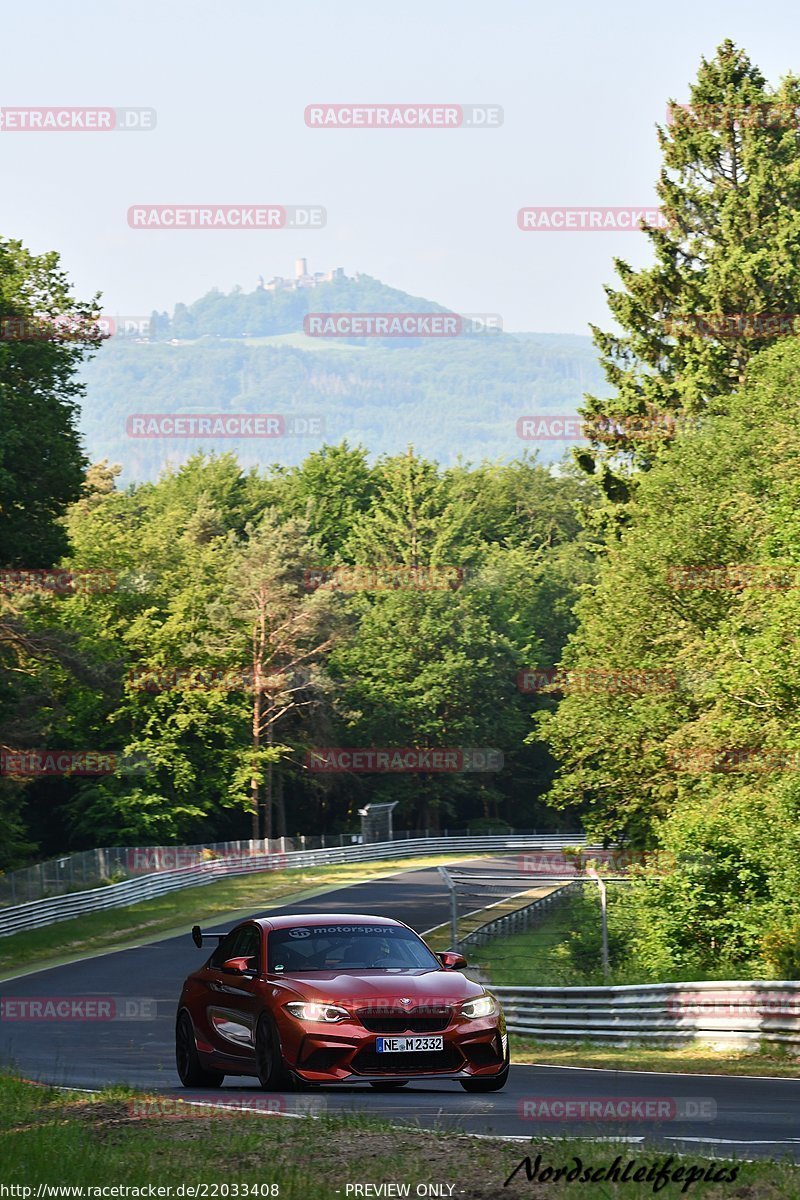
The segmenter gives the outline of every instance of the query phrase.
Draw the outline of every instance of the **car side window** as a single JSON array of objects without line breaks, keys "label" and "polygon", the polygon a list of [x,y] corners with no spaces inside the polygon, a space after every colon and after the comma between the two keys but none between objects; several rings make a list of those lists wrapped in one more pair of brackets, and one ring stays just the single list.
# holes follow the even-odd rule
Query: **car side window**
[{"label": "car side window", "polygon": [[251,925],[246,925],[233,930],[221,941],[217,949],[212,955],[208,964],[212,969],[220,969],[227,960],[237,957],[254,958],[253,966],[256,970],[260,969],[260,948],[261,936],[258,928]]},{"label": "car side window", "polygon": [[234,956],[233,948],[239,934],[239,930],[235,929],[225,936],[221,941],[209,960],[208,966],[215,969],[219,969],[225,961]]},{"label": "car side window", "polygon": [[251,965],[254,970],[259,971],[261,966],[261,932],[259,928],[251,925],[240,930],[240,936],[230,957],[242,957],[252,960]]}]

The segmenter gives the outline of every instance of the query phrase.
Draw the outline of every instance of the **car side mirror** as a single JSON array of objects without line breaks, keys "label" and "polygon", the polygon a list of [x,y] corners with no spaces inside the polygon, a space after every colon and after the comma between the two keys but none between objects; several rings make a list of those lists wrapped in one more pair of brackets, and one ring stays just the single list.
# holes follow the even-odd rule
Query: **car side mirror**
[{"label": "car side mirror", "polygon": [[451,951],[438,953],[437,957],[445,970],[460,970],[467,967],[467,960],[462,954]]},{"label": "car side mirror", "polygon": [[224,962],[221,969],[224,973],[237,975],[246,974],[252,972],[252,968],[249,964],[253,961],[247,957],[235,957]]}]

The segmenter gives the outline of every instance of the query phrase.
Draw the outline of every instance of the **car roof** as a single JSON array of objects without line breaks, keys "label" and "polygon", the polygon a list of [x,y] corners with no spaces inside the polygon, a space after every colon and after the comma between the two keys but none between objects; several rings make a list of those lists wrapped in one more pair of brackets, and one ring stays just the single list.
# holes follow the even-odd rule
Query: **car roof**
[{"label": "car roof", "polygon": [[311,927],[315,925],[347,924],[354,925],[383,925],[393,927],[404,927],[402,922],[389,918],[364,914],[311,913],[313,914],[298,914],[278,915],[256,919],[255,923],[266,929],[278,929],[290,927]]}]

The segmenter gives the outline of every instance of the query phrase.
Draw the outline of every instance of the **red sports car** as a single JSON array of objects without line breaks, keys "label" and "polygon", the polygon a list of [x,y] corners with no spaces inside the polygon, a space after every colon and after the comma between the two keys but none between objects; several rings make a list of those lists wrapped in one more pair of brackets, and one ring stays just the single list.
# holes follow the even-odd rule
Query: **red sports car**
[{"label": "red sports car", "polygon": [[226,1075],[257,1076],[263,1088],[273,1091],[297,1082],[309,1084],[368,1083],[377,1088],[397,1088],[413,1080],[457,1080],[466,1091],[485,1092],[502,1089],[509,1074],[508,1040],[501,1005],[488,991],[459,972],[467,961],[453,951],[435,955],[414,931],[399,921],[371,916],[316,914],[308,916],[279,916],[243,922],[226,935],[203,935],[196,925],[191,933],[198,947],[209,936],[220,941],[205,965],[186,979],[177,1009],[175,1060],[184,1087],[218,1087]]}]

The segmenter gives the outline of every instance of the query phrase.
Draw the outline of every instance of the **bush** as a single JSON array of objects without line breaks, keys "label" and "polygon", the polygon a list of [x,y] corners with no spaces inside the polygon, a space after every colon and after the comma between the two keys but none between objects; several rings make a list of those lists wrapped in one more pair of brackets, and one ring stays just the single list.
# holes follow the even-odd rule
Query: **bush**
[{"label": "bush", "polygon": [[[580,895],[576,896],[571,909],[574,915],[574,928],[569,932],[566,942],[569,965],[578,975],[586,977],[586,982],[602,981],[602,921],[599,895],[596,888],[583,888]],[[630,956],[630,934],[620,916],[617,906],[618,894],[616,889],[610,889],[608,899],[608,924],[609,962],[612,973],[624,967]]]},{"label": "bush", "polygon": [[764,960],[776,977],[785,980],[800,980],[800,917],[782,928],[772,930],[765,934],[762,940],[762,949]]},{"label": "bush", "polygon": [[467,829],[470,833],[491,835],[495,834],[500,835],[511,834],[514,828],[504,820],[497,818],[480,818],[467,823]]}]

